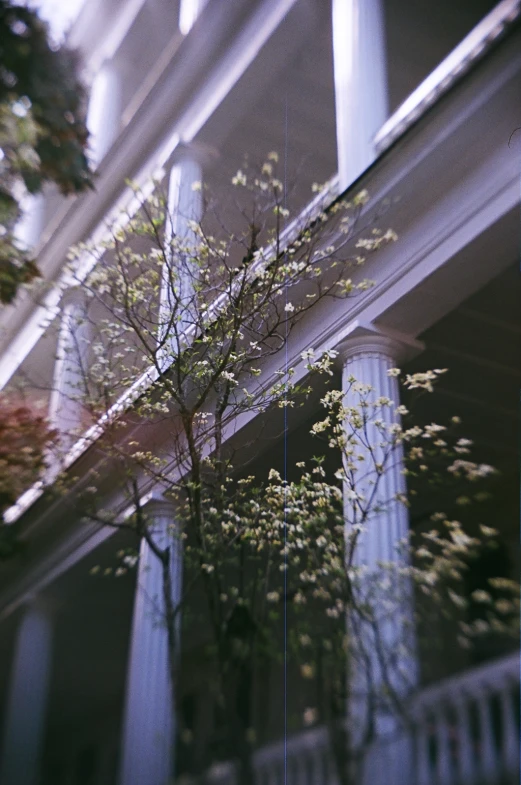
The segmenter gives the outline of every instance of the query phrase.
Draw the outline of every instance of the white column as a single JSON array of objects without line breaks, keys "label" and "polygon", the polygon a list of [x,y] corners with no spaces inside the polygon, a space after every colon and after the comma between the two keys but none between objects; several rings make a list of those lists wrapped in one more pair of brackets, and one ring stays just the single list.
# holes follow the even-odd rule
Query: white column
[{"label": "white column", "polygon": [[171,221],[170,233],[185,241],[187,245],[193,246],[196,241],[196,236],[188,224],[192,221],[198,222],[201,218],[202,208],[202,193],[198,186],[202,186],[202,169],[200,164],[194,156],[187,152],[171,167],[168,190],[168,211]]},{"label": "white column", "polygon": [[[164,603],[162,564],[144,538],[141,544],[131,637],[120,767],[120,785],[168,785],[172,776],[175,732]],[[171,503],[158,499],[150,501],[146,508],[155,542],[159,548],[170,547],[170,571],[172,583],[172,599],[175,605],[181,601],[182,553],[181,542],[174,530],[174,513]]]},{"label": "white column", "polygon": [[179,23],[179,27],[180,31],[183,35],[187,35],[197,19],[208,0],[180,0]]},{"label": "white column", "polygon": [[62,308],[57,353],[49,411],[49,419],[60,435],[61,452],[65,453],[72,445],[81,432],[84,393],[91,331],[87,317],[85,300],[80,290],[74,289],[65,293],[62,300]]},{"label": "white column", "polygon": [[388,108],[384,18],[382,0],[332,0],[332,19],[338,165],[341,192],[345,190],[372,162],[375,157],[373,138],[388,117]]},{"label": "white column", "polygon": [[51,622],[48,609],[35,602],[26,612],[20,624],[16,643],[4,724],[3,752],[0,769],[0,782],[4,785],[38,785],[40,778],[40,769],[51,667]]},{"label": "white column", "polygon": [[[180,332],[192,322],[190,303],[193,293],[193,281],[198,271],[192,259],[199,241],[197,235],[191,226],[191,222],[199,222],[202,215],[202,194],[199,188],[202,182],[202,171],[200,162],[188,151],[183,153],[181,158],[173,164],[169,175],[165,242],[167,249],[167,262],[164,272],[161,302],[161,317],[162,329],[168,330],[172,313],[178,317],[176,329]],[[175,340],[171,348],[175,352],[179,348]]]},{"label": "white column", "polygon": [[95,168],[99,165],[117,135],[121,119],[121,77],[113,62],[104,62],[94,79],[92,85],[87,116],[87,126],[91,136],[90,141],[91,153],[90,157]]},{"label": "white column", "polygon": [[14,233],[15,237],[25,250],[33,250],[37,244],[40,238],[43,226],[44,214],[44,198],[42,194],[29,194],[22,200],[21,205],[23,213],[15,228]]},{"label": "white column", "polygon": [[[408,514],[404,505],[392,500],[399,493],[406,493],[405,479],[402,473],[402,449],[396,448],[393,463],[380,477],[375,499],[386,503],[384,518],[374,513],[365,533],[359,538],[356,556],[358,562],[374,569],[379,561],[397,561],[396,546],[408,533]],[[388,398],[399,406],[400,394],[396,378],[388,375],[388,370],[399,365],[395,357],[400,348],[393,339],[374,333],[351,340],[341,350],[344,362],[343,371],[343,389],[346,393],[346,406],[358,406],[360,401],[359,393],[351,389],[351,378],[364,384],[371,385],[374,391],[368,395],[369,402],[381,397]],[[372,492],[369,482],[375,478],[367,474],[374,471],[373,463],[368,450],[361,445],[357,451],[364,454],[365,460],[358,472],[366,495]],[[371,445],[380,458],[383,451],[375,446],[384,438],[374,426],[369,426],[367,433]],[[380,410],[378,416],[389,424],[393,420],[390,408]],[[347,503],[348,519],[351,505]]]},{"label": "white column", "polygon": [[[355,590],[359,603],[367,602],[373,611],[374,624],[368,623],[355,613],[348,618],[348,626],[355,655],[350,676],[350,704],[348,708],[352,741],[355,748],[362,744],[364,731],[369,718],[373,721],[378,740],[365,759],[363,781],[374,785],[407,781],[404,766],[412,761],[411,741],[403,735],[396,705],[385,696],[385,686],[391,684],[399,702],[418,681],[411,585],[405,579],[397,581],[394,573],[387,570],[382,573],[378,562],[405,564],[403,553],[399,552],[398,545],[409,533],[407,508],[395,498],[406,491],[401,448],[396,448],[381,474],[377,476],[375,464],[383,460],[385,447],[378,446],[387,439],[370,421],[364,431],[347,419],[346,436],[356,435],[355,454],[363,457],[363,461],[355,460],[355,492],[366,498],[367,518],[363,521],[358,503],[352,497],[350,484],[345,482],[345,505],[346,535],[350,537],[354,525],[363,525],[353,555],[353,566],[367,568],[367,574],[358,580]],[[350,339],[341,345],[340,352],[343,362],[343,389],[346,394],[344,406],[360,408],[361,397],[352,380],[371,386],[373,390],[366,396],[369,402],[384,396],[399,405],[399,388],[396,378],[388,375],[388,370],[397,366],[405,353],[417,352],[422,345],[414,341],[402,342],[378,332],[375,328],[356,326]],[[371,409],[367,410],[372,421],[377,416],[387,424],[394,422],[392,409],[384,408],[371,415]],[[391,579],[390,589],[378,589],[376,576]],[[371,710],[368,703],[371,695],[379,705]],[[394,603],[392,609],[384,607],[387,600]],[[393,741],[400,733],[402,738],[399,744]]]}]

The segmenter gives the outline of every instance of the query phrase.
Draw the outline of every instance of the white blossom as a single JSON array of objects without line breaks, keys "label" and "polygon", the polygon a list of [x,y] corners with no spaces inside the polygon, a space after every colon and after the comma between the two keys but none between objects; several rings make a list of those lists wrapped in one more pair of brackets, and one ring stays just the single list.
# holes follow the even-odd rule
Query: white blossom
[{"label": "white blossom", "polygon": [[314,708],[306,708],[303,713],[303,722],[305,726],[309,726],[314,724],[317,720],[318,716],[318,711]]}]

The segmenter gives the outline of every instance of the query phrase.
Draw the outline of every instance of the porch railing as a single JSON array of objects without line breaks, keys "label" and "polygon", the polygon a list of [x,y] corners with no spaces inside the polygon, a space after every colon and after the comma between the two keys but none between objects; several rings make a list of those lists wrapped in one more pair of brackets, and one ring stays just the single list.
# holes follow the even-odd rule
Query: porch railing
[{"label": "porch railing", "polygon": [[519,778],[519,755],[520,749],[519,706],[520,662],[519,652],[446,680],[423,691],[414,702],[417,785],[473,785],[479,783],[498,785],[517,782]]},{"label": "porch railing", "polygon": [[[520,761],[520,724],[519,719],[520,653],[516,653],[450,678],[424,690],[415,697],[411,705],[411,714],[413,718],[412,745],[414,752],[410,782],[400,779],[400,785],[513,785],[519,781]],[[327,732],[324,727],[317,727],[260,749],[254,754],[255,785],[339,785],[330,753]],[[207,785],[236,785],[233,764],[215,765],[207,775]],[[371,785],[390,785],[387,777],[381,783],[372,781]]]},{"label": "porch railing", "polygon": [[478,24],[412,93],[406,99],[383,125],[374,138],[374,143],[377,153],[381,153],[387,148],[403,133],[461,77],[487,51],[489,47],[521,13],[521,0],[503,0],[481,20]]}]

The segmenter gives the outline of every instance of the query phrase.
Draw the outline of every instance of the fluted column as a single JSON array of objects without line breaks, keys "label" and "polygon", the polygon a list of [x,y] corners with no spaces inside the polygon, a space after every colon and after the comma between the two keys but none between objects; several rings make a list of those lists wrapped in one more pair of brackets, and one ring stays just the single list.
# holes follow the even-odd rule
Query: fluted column
[{"label": "fluted column", "polygon": [[4,723],[4,733],[2,755],[0,767],[0,782],[4,785],[40,785],[40,768],[43,745],[51,666],[52,640],[52,626],[49,609],[41,603],[36,602],[27,609],[19,627],[15,649]]},{"label": "fluted column", "polygon": [[113,62],[105,62],[93,79],[87,115],[87,126],[90,133],[91,160],[93,165],[97,168],[110,147],[118,132],[121,119],[121,77]]},{"label": "fluted column", "polygon": [[388,105],[383,0],[332,0],[332,24],[338,163],[340,190],[344,190],[371,164],[375,157],[373,138],[388,117]]},{"label": "fluted column", "polygon": [[[359,538],[356,553],[357,562],[374,569],[379,561],[397,561],[396,546],[408,533],[408,515],[404,505],[395,500],[396,494],[402,494],[406,491],[405,479],[402,473],[402,449],[398,447],[394,453],[393,465],[387,468],[379,478],[376,498],[386,503],[384,518],[374,511],[371,516],[371,523]],[[370,385],[374,391],[367,396],[370,402],[382,397],[387,398],[399,405],[399,388],[396,378],[388,375],[388,371],[399,363],[395,358],[401,347],[394,340],[376,332],[349,340],[342,349],[343,364],[343,388],[346,393],[346,406],[359,406],[360,396],[353,388],[351,378],[363,384]],[[374,462],[367,448],[360,444],[356,450],[366,458],[361,468],[357,470],[362,479],[360,489],[367,497],[371,491],[371,483],[374,478],[370,473]],[[377,459],[383,458],[383,449],[377,446],[385,438],[375,426],[368,425],[367,436]],[[382,408],[377,416],[389,425],[393,420],[391,408]],[[351,505],[347,503],[346,507],[348,518]]]},{"label": "fluted column", "polygon": [[164,271],[161,300],[161,331],[168,331],[171,335],[178,334],[171,347],[174,353],[179,350],[179,335],[193,323],[192,302],[194,287],[194,279],[197,274],[197,266],[194,258],[199,239],[193,227],[193,222],[198,223],[202,215],[202,195],[201,191],[202,171],[200,162],[187,150],[172,166],[169,177],[168,190],[166,235],[167,261]]},{"label": "fluted column", "polygon": [[[164,585],[162,563],[144,538],[141,544],[131,633],[119,785],[168,785],[173,772],[173,757],[175,737],[174,715],[169,664],[167,631],[165,621]],[[146,508],[154,543],[161,549],[170,548],[169,568],[172,585],[172,602],[176,606],[181,600],[182,558],[181,540],[176,536],[174,511],[170,502],[160,499],[150,501]],[[179,629],[176,636],[179,641]]]},{"label": "fluted column", "polygon": [[87,318],[84,296],[79,289],[71,289],[63,295],[57,352],[49,411],[49,418],[54,428],[59,432],[61,451],[65,454],[80,434],[82,422],[83,405],[82,400],[84,396],[91,333],[90,324]]},{"label": "fluted column", "polygon": [[[373,722],[378,742],[365,761],[363,782],[373,784],[407,782],[403,765],[410,762],[413,754],[407,741],[393,742],[401,733],[398,706],[388,696],[386,687],[390,686],[399,702],[417,682],[417,670],[411,585],[393,567],[381,568],[381,562],[398,567],[407,563],[407,558],[398,546],[407,536],[409,530],[407,508],[396,498],[406,491],[401,447],[394,448],[390,459],[384,460],[390,439],[373,422],[377,417],[388,427],[397,419],[392,407],[383,407],[374,412],[369,404],[381,397],[399,404],[399,388],[396,378],[387,374],[390,369],[397,366],[404,355],[417,351],[422,346],[414,341],[403,342],[380,333],[376,328],[359,326],[340,348],[343,365],[343,385],[346,406],[368,414],[368,421],[363,428],[349,416],[346,425],[346,437],[354,437],[354,482],[345,482],[345,505],[346,537],[351,538],[355,527],[361,526],[353,553],[352,564],[366,572],[357,579],[354,589],[359,605],[367,604],[373,614],[371,623],[359,614],[351,613],[347,623],[354,654],[350,677],[350,728],[353,745],[357,749],[363,742],[363,735],[369,721]],[[369,393],[360,392],[355,381],[372,387]],[[370,407],[360,409],[361,398],[367,399]],[[378,585],[380,580],[388,583],[386,587]],[[353,493],[363,500],[360,505]]]}]

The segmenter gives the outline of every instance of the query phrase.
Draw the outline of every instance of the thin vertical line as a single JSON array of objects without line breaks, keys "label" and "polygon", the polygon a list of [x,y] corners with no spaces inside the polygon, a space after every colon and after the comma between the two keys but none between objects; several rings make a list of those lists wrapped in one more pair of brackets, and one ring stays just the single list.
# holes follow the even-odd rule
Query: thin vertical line
[{"label": "thin vertical line", "polygon": [[[288,566],[286,545],[287,541],[287,452],[288,430],[288,406],[284,405],[284,412],[284,515],[283,519],[284,545],[284,578],[283,582],[284,588],[284,783],[287,784],[287,656],[287,574]],[[288,146],[288,100],[286,91],[285,103],[284,148],[284,191],[283,198],[285,211],[287,208],[287,168]],[[288,384],[288,337],[289,333],[288,326],[288,317],[286,317],[285,328],[285,372],[286,384]],[[287,275],[286,273],[285,290],[285,306],[288,306],[288,296]],[[288,401],[288,394],[286,388],[286,405]],[[285,313],[290,313],[286,308]]]}]

